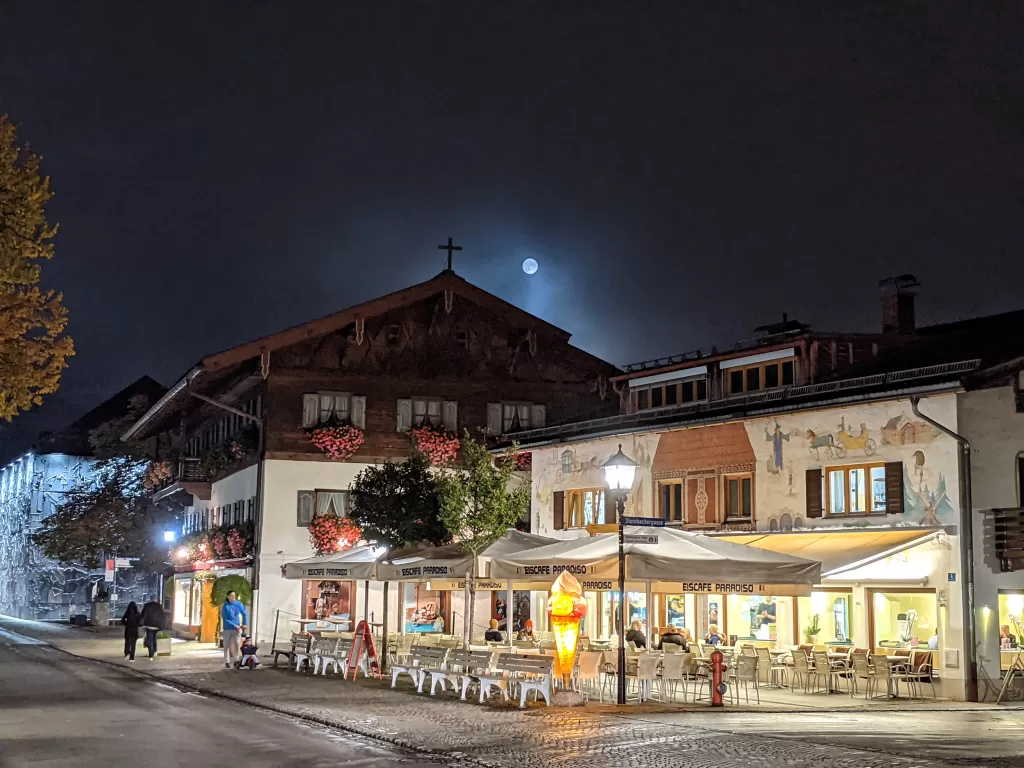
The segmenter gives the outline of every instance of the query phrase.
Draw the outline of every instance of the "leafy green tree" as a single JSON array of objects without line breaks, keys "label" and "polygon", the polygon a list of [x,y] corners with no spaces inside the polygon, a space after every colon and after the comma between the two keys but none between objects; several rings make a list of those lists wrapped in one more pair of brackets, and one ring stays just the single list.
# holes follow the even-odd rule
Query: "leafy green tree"
[{"label": "leafy green tree", "polygon": [[40,261],[53,258],[53,239],[58,227],[48,225],[44,208],[52,196],[49,178],[40,177],[40,157],[18,146],[15,126],[4,116],[0,116],[0,418],[9,421],[16,415],[42,403],[42,396],[56,392],[67,358],[75,354],[72,339],[64,334],[68,315],[60,293],[39,290]]},{"label": "leafy green tree", "polygon": [[473,440],[467,430],[462,439],[460,464],[440,474],[437,480],[440,491],[441,506],[440,517],[444,525],[465,552],[473,556],[466,580],[467,619],[465,630],[467,644],[471,639],[474,618],[476,562],[479,555],[528,514],[530,501],[530,487],[515,476],[515,456],[519,447],[514,445],[496,459],[483,445]]},{"label": "leafy green tree", "polygon": [[211,602],[216,606],[220,607],[225,603],[229,592],[234,591],[237,597],[247,608],[251,608],[253,599],[253,591],[251,583],[242,576],[235,574],[217,578],[214,582],[211,592]]},{"label": "leafy green tree", "polygon": [[361,528],[365,539],[386,544],[394,549],[414,543],[425,542],[437,545],[450,541],[451,537],[439,517],[440,506],[437,479],[431,471],[427,459],[415,452],[407,461],[396,463],[387,462],[365,468],[358,474],[350,488],[351,502],[350,516]]}]

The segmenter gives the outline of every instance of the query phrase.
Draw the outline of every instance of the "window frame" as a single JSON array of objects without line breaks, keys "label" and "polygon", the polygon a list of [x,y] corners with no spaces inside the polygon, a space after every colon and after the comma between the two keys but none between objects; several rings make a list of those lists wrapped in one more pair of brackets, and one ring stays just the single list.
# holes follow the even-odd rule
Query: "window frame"
[{"label": "window frame", "polygon": [[[519,431],[526,431],[531,429],[531,422],[532,410],[534,403],[526,401],[501,401],[502,417],[502,434],[509,434],[513,431],[512,426],[517,414],[519,418],[520,425]],[[506,416],[506,408],[516,408],[510,421]],[[524,420],[520,412],[522,408],[526,408]]]},{"label": "window frame", "polygon": [[[723,370],[723,391],[729,396],[753,392],[768,391],[794,385],[796,377],[797,363],[797,356],[786,358],[780,358],[749,365],[727,368]],[[766,370],[773,367],[777,369],[776,379],[779,383],[771,388],[766,386],[767,377]],[[791,382],[785,384],[784,367],[786,363],[793,363]],[[739,390],[734,389],[732,385],[732,376],[741,373],[743,389]],[[757,369],[758,388],[754,389],[749,387],[751,372]]]},{"label": "window frame", "polygon": [[[685,478],[671,478],[657,481],[657,500],[659,517],[667,522],[685,523],[684,517],[685,497]],[[678,488],[679,497],[678,508],[674,510],[675,504],[675,490],[670,493],[670,510],[664,510],[664,489],[670,487]],[[672,516],[673,512],[678,514]]]},{"label": "window frame", "polygon": [[[297,508],[296,527],[307,528],[315,515],[315,505],[316,501],[315,496],[315,490],[297,490]],[[304,520],[303,513],[303,500],[308,498],[308,506],[309,514],[308,519]]]},{"label": "window frame", "polygon": [[[352,394],[347,392],[323,391],[317,391],[317,425],[324,425],[330,423],[332,417],[336,417],[339,424],[350,424],[352,412]],[[323,413],[323,398],[331,397],[331,410],[325,419]],[[343,400],[346,406],[344,419],[338,415],[338,411],[337,406],[340,398]]]},{"label": "window frame", "polygon": [[[589,525],[601,525],[605,523],[598,520],[601,507],[601,499],[604,499],[604,521],[608,520],[608,499],[605,488],[599,487],[585,487],[587,488],[567,489],[563,491],[563,526],[561,530],[583,530]],[[585,523],[584,507],[585,496],[588,492],[596,494],[594,501],[594,523]],[[579,525],[574,525],[572,519],[572,497],[579,497]]]},{"label": "window frame", "polygon": [[[706,374],[696,376],[682,377],[641,387],[632,388],[630,392],[630,401],[634,412],[664,408],[669,408],[707,400],[708,384],[708,378]],[[674,392],[674,402],[668,403],[670,389]],[[654,392],[658,393],[659,404],[654,406]],[[684,399],[684,393],[688,390],[693,396],[689,399]],[[700,397],[701,384],[703,384],[704,396]],[[645,399],[644,404],[640,404],[641,393]]]},{"label": "window frame", "polygon": [[[755,498],[754,473],[739,473],[723,474],[723,504],[722,509],[724,522],[730,522],[740,521],[745,522],[753,522],[755,518],[756,503]],[[734,516],[729,514],[729,503],[730,499],[729,484],[732,479],[738,481],[739,500],[737,506],[740,513]],[[749,480],[750,486],[750,507],[749,514],[742,514],[743,498],[743,480]]]},{"label": "window frame", "polygon": [[[429,426],[433,428],[440,428],[444,426],[444,398],[415,396],[410,398],[412,411],[412,428],[417,429],[423,426],[425,417]],[[436,422],[430,415],[430,404],[437,404],[437,413]],[[423,407],[422,418],[417,418],[417,404],[422,404]]]},{"label": "window frame", "polygon": [[[886,461],[843,465],[827,466],[822,469],[823,487],[823,517],[838,517],[882,515],[887,514],[887,492],[883,500],[881,509],[875,510],[873,500],[871,469],[882,469],[883,490],[885,487],[885,475]],[[866,487],[866,498],[868,509],[864,511],[850,511],[850,472],[861,469],[865,471]],[[843,513],[833,513],[832,508],[832,496],[830,486],[830,477],[833,472],[843,472],[843,495],[845,506]]]}]

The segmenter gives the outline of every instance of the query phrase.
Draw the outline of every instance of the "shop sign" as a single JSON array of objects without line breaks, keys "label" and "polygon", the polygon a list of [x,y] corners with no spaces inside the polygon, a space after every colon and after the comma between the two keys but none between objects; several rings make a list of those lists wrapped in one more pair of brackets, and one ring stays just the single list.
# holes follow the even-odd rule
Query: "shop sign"
[{"label": "shop sign", "polygon": [[305,571],[305,578],[339,577],[344,578],[350,575],[351,569],[347,568],[331,567],[321,567],[317,568],[307,568]]},{"label": "shop sign", "polygon": [[410,567],[400,567],[396,569],[400,578],[407,578],[441,576],[455,575],[454,569],[447,566],[412,566]]}]

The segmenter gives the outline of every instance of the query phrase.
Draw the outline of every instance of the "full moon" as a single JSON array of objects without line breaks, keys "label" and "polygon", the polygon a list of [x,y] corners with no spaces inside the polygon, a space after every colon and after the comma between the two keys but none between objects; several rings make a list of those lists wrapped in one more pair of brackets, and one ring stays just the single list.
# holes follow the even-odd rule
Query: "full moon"
[{"label": "full moon", "polygon": [[522,266],[524,273],[531,275],[538,271],[538,263],[534,258],[528,258],[523,261]]}]

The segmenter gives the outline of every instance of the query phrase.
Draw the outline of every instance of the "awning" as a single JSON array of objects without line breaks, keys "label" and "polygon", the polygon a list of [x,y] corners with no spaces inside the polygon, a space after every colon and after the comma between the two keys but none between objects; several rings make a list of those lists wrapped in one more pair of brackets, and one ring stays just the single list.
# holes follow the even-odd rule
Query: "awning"
[{"label": "awning", "polygon": [[[658,536],[658,543],[627,543],[624,548],[627,580],[660,582],[667,589],[685,592],[773,594],[809,594],[811,586],[820,581],[820,563],[746,546],[718,538],[671,528],[652,529],[628,526],[626,536]],[[594,537],[563,541],[492,561],[490,577],[552,582],[560,572],[567,570],[581,580],[614,579],[618,573],[618,534],[603,534]]]},{"label": "awning", "polygon": [[372,545],[361,545],[340,552],[305,559],[286,564],[284,568],[284,578],[296,580],[309,579],[340,580],[364,580],[373,579],[376,562],[386,554],[386,548]]},{"label": "awning", "polygon": [[420,545],[394,551],[388,559],[377,566],[377,579],[381,581],[444,581],[454,579],[464,579],[471,568],[478,577],[486,577],[490,562],[497,557],[505,557],[553,543],[554,539],[509,529],[503,536],[480,554],[480,563],[473,569],[473,558],[460,544],[454,543],[440,546]]},{"label": "awning", "polygon": [[822,573],[827,575],[833,572],[878,556],[897,548],[914,546],[925,538],[945,529],[933,527],[916,527],[912,528],[886,528],[853,530],[849,529],[819,529],[811,531],[778,532],[722,535],[715,538],[778,553],[796,556],[821,562]]}]

